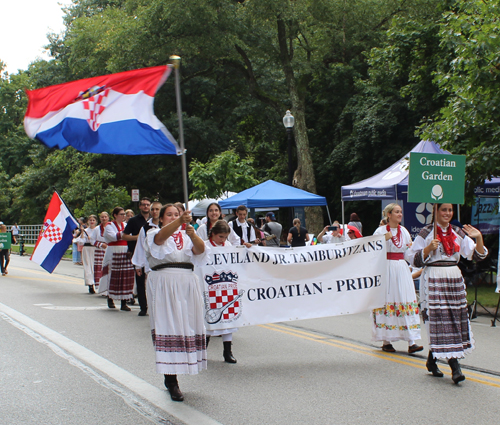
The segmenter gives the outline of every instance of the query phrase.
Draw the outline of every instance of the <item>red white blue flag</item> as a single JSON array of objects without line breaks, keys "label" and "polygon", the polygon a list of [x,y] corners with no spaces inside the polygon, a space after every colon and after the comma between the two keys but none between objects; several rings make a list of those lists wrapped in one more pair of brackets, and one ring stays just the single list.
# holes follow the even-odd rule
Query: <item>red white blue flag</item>
[{"label": "red white blue flag", "polygon": [[75,81],[30,91],[27,91],[29,102],[24,121],[25,130],[28,136],[39,140],[50,148],[55,147],[62,149],[70,145],[80,151],[96,153],[132,155],[167,154],[182,154],[174,138],[154,114],[153,106],[155,94],[169,76],[172,68],[167,65],[129,71]]},{"label": "red white blue flag", "polygon": [[43,268],[50,273],[56,268],[72,241],[73,237],[73,230],[77,228],[78,224],[56,191],[54,192],[46,215],[44,221],[43,228],[39,236],[30,260],[38,264]]}]

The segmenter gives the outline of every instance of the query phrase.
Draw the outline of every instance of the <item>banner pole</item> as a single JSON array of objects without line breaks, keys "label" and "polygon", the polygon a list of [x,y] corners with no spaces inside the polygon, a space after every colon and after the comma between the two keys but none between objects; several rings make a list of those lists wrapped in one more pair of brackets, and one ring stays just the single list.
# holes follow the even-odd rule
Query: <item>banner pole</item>
[{"label": "banner pole", "polygon": [[175,70],[175,78],[176,100],[178,118],[179,126],[179,135],[180,147],[182,154],[182,159],[181,157],[182,165],[183,191],[184,196],[185,210],[188,211],[188,180],[186,158],[186,152],[184,142],[183,128],[182,113],[181,101],[180,82],[180,67],[181,57],[173,55],[169,58]]},{"label": "banner pole", "polygon": [[439,205],[435,203],[434,205],[433,203],[433,226],[434,234],[433,239],[436,239],[437,235],[437,205]]}]

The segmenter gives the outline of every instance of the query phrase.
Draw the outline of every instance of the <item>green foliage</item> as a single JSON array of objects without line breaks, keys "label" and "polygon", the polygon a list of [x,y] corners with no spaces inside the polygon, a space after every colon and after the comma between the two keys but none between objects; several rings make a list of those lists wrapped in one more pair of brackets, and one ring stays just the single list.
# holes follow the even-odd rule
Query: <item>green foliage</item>
[{"label": "green foliage", "polygon": [[[0,205],[3,221],[14,218],[24,222],[41,222],[54,186],[79,216],[121,205],[128,208],[130,190],[137,187],[145,197],[159,195],[162,202],[182,200],[181,158],[170,156],[89,155],[70,150],[51,151],[24,135],[23,117],[26,106],[25,88],[36,88],[81,78],[167,63],[171,54],[182,56],[181,91],[187,160],[191,164],[190,191],[194,197],[215,196],[226,190],[239,191],[268,178],[287,182],[287,138],[281,119],[288,108],[295,116],[293,166],[300,184],[311,181],[319,194],[327,197],[333,218],[340,219],[340,187],[378,173],[412,148],[421,136],[434,139],[454,153],[468,154],[468,178],[473,181],[499,172],[499,27],[497,23],[499,0],[482,1],[476,0],[358,0],[354,2],[323,0],[251,0],[74,0],[67,9],[65,33],[49,35],[49,46],[54,61],[34,61],[26,71],[0,77]],[[173,78],[169,79],[155,97],[155,114],[177,138],[178,129]],[[347,213],[355,209],[369,230],[379,219],[378,203],[346,203]]]},{"label": "green foliage", "polygon": [[253,159],[249,157],[241,159],[237,153],[231,149],[218,155],[209,162],[205,164],[199,162],[195,160],[191,162],[190,167],[189,178],[196,190],[190,194],[191,199],[219,198],[225,192],[239,192],[260,183],[254,176],[255,172],[252,165]]},{"label": "green foliage", "polygon": [[442,143],[444,147],[457,154],[468,154],[467,168],[472,187],[483,179],[500,173],[500,93],[499,89],[500,77],[500,27],[498,23],[500,4],[498,0],[490,1],[469,0],[456,3],[456,7],[445,13],[439,25],[440,45],[451,53],[442,59],[435,73],[435,82],[447,100],[444,106],[427,122],[421,128],[422,134]]}]

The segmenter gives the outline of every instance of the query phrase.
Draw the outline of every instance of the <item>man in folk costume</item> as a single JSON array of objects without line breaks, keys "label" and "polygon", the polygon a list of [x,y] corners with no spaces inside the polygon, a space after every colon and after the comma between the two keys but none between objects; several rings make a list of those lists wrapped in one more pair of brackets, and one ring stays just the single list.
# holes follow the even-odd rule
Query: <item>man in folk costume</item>
[{"label": "man in folk costume", "polygon": [[127,243],[123,238],[125,215],[124,209],[120,207],[115,207],[113,211],[113,216],[114,220],[106,225],[104,234],[104,238],[108,246],[103,261],[102,275],[99,287],[99,293],[105,293],[107,290],[108,298],[108,308],[115,308],[114,299],[121,300],[121,310],[130,311],[130,309],[125,302],[133,297],[135,274],[133,266],[127,254]]},{"label": "man in folk costume", "polygon": [[[151,200],[144,196],[140,201],[139,205],[140,213],[129,219],[124,230],[123,239],[127,241],[128,249],[128,255],[130,259],[133,257],[136,246],[139,233],[141,229],[147,222],[150,218],[150,214]],[[145,284],[145,276],[144,272],[138,273],[139,268],[135,268],[136,273],[135,280],[137,288],[137,296],[139,303],[141,315],[146,315],[147,309],[147,304]]]},{"label": "man in folk costume", "polygon": [[[159,228],[159,217],[162,204],[158,201],[154,201],[151,205],[150,211],[151,217],[141,229],[138,236],[137,241],[132,259],[132,264],[135,266],[136,274],[137,283],[142,276],[144,279],[144,289],[146,285],[147,275],[151,270],[145,255],[144,244],[147,233],[150,229]],[[146,316],[147,312],[147,298],[144,310],[142,306],[138,316]],[[139,284],[137,284],[138,288],[139,291]]]},{"label": "man in folk costume", "polygon": [[250,247],[254,244],[259,244],[261,239],[256,237],[254,228],[248,224],[246,219],[247,215],[247,208],[243,205],[239,205],[236,210],[237,219],[230,222],[229,221],[229,225],[240,238],[243,245]]}]

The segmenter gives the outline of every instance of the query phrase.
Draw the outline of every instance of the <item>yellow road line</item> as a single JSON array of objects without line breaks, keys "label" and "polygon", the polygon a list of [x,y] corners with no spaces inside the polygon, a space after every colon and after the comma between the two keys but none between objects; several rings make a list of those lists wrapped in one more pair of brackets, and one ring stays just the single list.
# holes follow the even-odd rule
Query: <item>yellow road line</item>
[{"label": "yellow road line", "polygon": [[[402,358],[399,354],[385,353],[370,348],[344,341],[339,340],[329,337],[320,336],[314,333],[291,328],[277,324],[266,324],[259,327],[298,337],[307,340],[362,354],[421,369],[427,370],[425,364],[425,360],[410,356]],[[493,376],[489,376],[471,371],[466,371],[467,380],[495,387],[500,388],[500,382],[500,378]],[[445,371],[445,374],[451,376],[451,372]],[[472,378],[471,376],[479,378],[479,379]]]},{"label": "yellow road line", "polygon": [[47,272],[43,272],[35,270],[28,269],[10,266],[8,270],[13,270],[25,272],[33,274],[43,275],[45,277],[38,278],[32,277],[28,277],[9,275],[6,277],[15,279],[38,280],[45,281],[62,280],[69,283],[76,283],[81,284],[84,278],[78,278],[74,277],[55,274],[50,274]]}]

